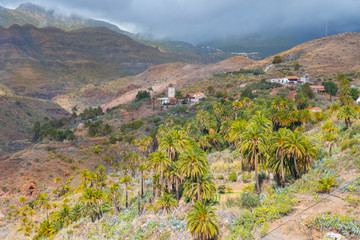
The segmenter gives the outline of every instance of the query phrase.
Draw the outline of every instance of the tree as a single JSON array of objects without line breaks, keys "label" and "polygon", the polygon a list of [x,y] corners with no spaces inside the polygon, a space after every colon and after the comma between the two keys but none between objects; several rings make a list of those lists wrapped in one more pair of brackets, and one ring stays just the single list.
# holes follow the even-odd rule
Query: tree
[{"label": "tree", "polygon": [[272,63],[273,64],[277,64],[282,62],[283,61],[281,57],[282,56],[277,55],[275,56],[274,57]]},{"label": "tree", "polygon": [[330,101],[332,101],[332,96],[335,96],[338,91],[338,87],[334,82],[330,80],[331,81],[323,82],[324,89],[325,87],[325,92],[327,92],[328,93],[330,97]]},{"label": "tree", "polygon": [[294,132],[290,131],[285,139],[285,141],[283,145],[284,153],[286,154],[288,158],[292,157],[294,162],[294,165],[296,173],[296,177],[300,177],[300,173],[298,165],[298,160],[305,156],[305,154],[307,143],[305,138],[301,133],[296,131]]},{"label": "tree", "polygon": [[120,182],[125,184],[125,188],[126,202],[126,208],[128,208],[128,184],[131,183],[132,179],[131,180],[131,176],[125,175],[125,176],[121,178]]},{"label": "tree", "polygon": [[339,99],[343,105],[352,105],[354,100],[353,99],[351,94],[351,90],[350,83],[348,79],[342,79],[340,83]]},{"label": "tree", "polygon": [[[213,194],[216,190],[215,184],[213,181],[213,176],[206,172],[200,178],[196,179],[187,179],[184,185],[184,196],[189,197],[189,198],[194,200],[195,199],[200,200],[203,199],[207,201],[212,199],[213,195]],[[200,182],[200,199],[199,199],[198,194],[199,184]]]},{"label": "tree", "polygon": [[108,195],[108,197],[110,202],[113,203],[114,207],[116,213],[118,213],[119,209],[118,205],[118,201],[119,197],[122,193],[120,190],[120,185],[118,183],[114,183],[109,186]]},{"label": "tree", "polygon": [[148,167],[153,169],[158,172],[160,172],[161,186],[161,192],[163,193],[165,185],[164,180],[164,172],[166,168],[170,167],[171,163],[169,157],[167,157],[165,153],[160,151],[158,151],[151,154],[150,153],[150,157],[148,160],[147,165]]},{"label": "tree", "polygon": [[197,180],[198,190],[198,199],[201,199],[201,185],[200,179],[205,173],[208,167],[208,162],[203,151],[197,148],[193,147],[188,149],[187,149],[182,152],[179,157],[179,169],[180,173],[190,178],[195,179]]},{"label": "tree", "polygon": [[258,157],[264,147],[263,144],[265,141],[265,137],[266,133],[265,129],[261,128],[257,123],[252,122],[250,125],[243,134],[241,138],[241,140],[238,145],[238,149],[240,153],[242,153],[243,157],[247,158],[250,163],[251,166],[254,166],[255,170],[255,173],[256,185],[258,193],[260,193],[260,186],[258,176]]},{"label": "tree", "polygon": [[143,99],[148,100],[150,99],[150,94],[149,92],[145,90],[142,90],[138,92],[136,96],[136,101],[143,100]]},{"label": "tree", "polygon": [[184,98],[182,92],[180,91],[176,91],[175,93],[175,97],[177,101],[178,104],[180,100]]},{"label": "tree", "polygon": [[351,97],[354,99],[352,100],[357,100],[359,96],[359,90],[356,88],[352,88],[350,89]]},{"label": "tree", "polygon": [[280,128],[279,131],[275,132],[275,133],[272,140],[273,145],[272,146],[273,152],[275,152],[275,157],[281,164],[281,186],[284,187],[285,183],[285,176],[284,163],[284,159],[285,155],[284,154],[285,146],[284,146],[286,139],[288,136],[290,130],[289,130],[285,128]]},{"label": "tree", "polygon": [[311,99],[315,98],[315,94],[311,88],[309,83],[306,83],[302,85],[301,90],[303,92],[307,95],[309,99]]},{"label": "tree", "polygon": [[199,239],[204,240],[211,239],[219,233],[219,222],[218,217],[215,213],[216,209],[212,207],[212,204],[207,205],[198,201],[192,206],[192,207],[188,214],[186,218],[187,223],[186,228],[190,232],[194,239]]},{"label": "tree", "polygon": [[357,117],[357,114],[355,110],[352,106],[348,105],[344,105],[346,106],[341,107],[338,114],[337,113],[337,118],[340,119],[344,119],[347,129],[349,129],[350,128],[351,120],[352,119]]},{"label": "tree", "polygon": [[166,212],[171,212],[172,209],[176,207],[178,203],[176,199],[167,191],[165,191],[163,195],[159,197],[159,198],[156,203],[156,204],[159,208],[164,210],[165,212],[166,215],[168,213]]},{"label": "tree", "polygon": [[295,95],[295,103],[297,107],[298,110],[301,110],[309,107],[309,99],[307,95],[305,93],[301,92]]}]

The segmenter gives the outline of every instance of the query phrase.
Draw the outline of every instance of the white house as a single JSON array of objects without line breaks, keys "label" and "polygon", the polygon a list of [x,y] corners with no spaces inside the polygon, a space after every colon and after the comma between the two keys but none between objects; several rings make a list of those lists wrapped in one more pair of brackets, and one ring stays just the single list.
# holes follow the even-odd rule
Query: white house
[{"label": "white house", "polygon": [[169,104],[169,102],[170,102],[168,97],[163,97],[165,98],[158,98],[159,102],[163,105],[165,104]]},{"label": "white house", "polygon": [[198,92],[194,94],[190,94],[190,95],[189,99],[191,103],[195,103],[200,102],[198,101],[202,98],[205,98],[206,97],[204,93],[200,92]]}]

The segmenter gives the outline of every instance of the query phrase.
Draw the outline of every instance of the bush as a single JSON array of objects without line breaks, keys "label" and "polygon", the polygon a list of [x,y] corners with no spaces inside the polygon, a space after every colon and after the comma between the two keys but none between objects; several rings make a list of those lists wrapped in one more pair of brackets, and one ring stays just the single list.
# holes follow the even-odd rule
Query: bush
[{"label": "bush", "polygon": [[337,181],[334,176],[329,177],[321,178],[318,183],[319,183],[317,190],[317,192],[324,192],[329,193],[331,188],[332,187],[336,185],[337,185]]},{"label": "bush", "polygon": [[218,179],[223,180],[224,178],[224,177],[221,173],[219,176],[218,174]]},{"label": "bush", "polygon": [[326,229],[331,231],[334,230],[338,231],[342,234],[347,235],[354,235],[358,237],[360,236],[360,223],[356,221],[356,219],[352,217],[350,217],[346,215],[338,215],[322,214],[324,215],[319,215],[314,217],[310,224],[314,227],[320,230]]},{"label": "bush", "polygon": [[232,193],[233,189],[231,187],[227,187],[226,190],[227,193]]},{"label": "bush", "polygon": [[242,207],[248,209],[252,209],[258,206],[259,206],[260,202],[258,195],[254,193],[250,193],[246,192],[241,194],[240,202]]},{"label": "bush", "polygon": [[276,55],[273,59],[272,63],[275,64],[281,63],[283,61],[281,57],[281,56]]},{"label": "bush", "polygon": [[230,173],[228,177],[228,180],[232,182],[236,182],[237,180],[237,173],[234,171]]},{"label": "bush", "polygon": [[217,189],[220,194],[224,194],[225,193],[225,189],[226,189],[225,185],[220,185]]},{"label": "bush", "polygon": [[147,100],[145,99],[150,99],[150,94],[149,92],[145,90],[142,90],[138,92],[136,96],[136,101],[143,100],[143,99]]},{"label": "bush", "polygon": [[249,182],[251,179],[251,173],[249,172],[243,172],[242,176],[242,180],[245,182]]}]

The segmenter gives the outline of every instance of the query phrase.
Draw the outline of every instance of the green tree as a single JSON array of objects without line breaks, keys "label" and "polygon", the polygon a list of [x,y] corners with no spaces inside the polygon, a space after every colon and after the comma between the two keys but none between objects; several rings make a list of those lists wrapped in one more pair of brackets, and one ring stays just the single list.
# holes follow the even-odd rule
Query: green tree
[{"label": "green tree", "polygon": [[275,56],[274,57],[272,63],[273,64],[277,64],[282,62],[283,61],[281,57],[282,56],[277,55]]},{"label": "green tree", "polygon": [[275,157],[279,162],[280,160],[281,170],[281,186],[284,187],[285,183],[285,176],[284,161],[285,155],[284,148],[285,146],[284,145],[290,131],[291,130],[289,130],[285,128],[280,128],[279,131],[275,132],[272,141],[272,147],[274,154],[275,152]]},{"label": "green tree", "polygon": [[121,178],[120,182],[125,184],[125,188],[126,202],[126,207],[127,209],[129,205],[128,204],[128,184],[131,183],[132,179],[131,180],[131,176],[125,175],[125,176]]},{"label": "green tree", "polygon": [[334,82],[330,80],[331,81],[323,82],[323,84],[325,89],[325,93],[326,92],[328,93],[330,97],[330,101],[332,101],[332,96],[335,96],[338,91],[338,87]]},{"label": "green tree", "polygon": [[142,90],[138,92],[136,96],[136,101],[143,100],[143,99],[148,100],[150,99],[150,94],[149,92],[145,90]]},{"label": "green tree", "polygon": [[159,208],[164,210],[166,216],[167,213],[172,211],[172,209],[176,207],[178,203],[176,199],[167,191],[165,191],[163,195],[159,197],[159,198],[156,203],[156,204]]},{"label": "green tree", "polygon": [[[196,179],[192,179],[190,178],[185,181],[184,188],[184,196],[189,197],[189,198],[194,200],[195,199],[199,200],[203,199],[207,201],[212,199],[213,195],[216,190],[215,184],[213,180],[213,176],[206,172],[200,177]],[[199,199],[198,194],[199,184],[200,182],[200,193],[201,197]]]},{"label": "green tree", "polygon": [[263,150],[267,131],[261,127],[256,123],[252,122],[248,127],[244,133],[242,135],[241,140],[238,145],[238,149],[240,153],[242,153],[243,157],[247,158],[250,163],[251,166],[254,166],[255,170],[255,175],[257,190],[259,194],[260,192],[260,186],[258,176],[258,158],[260,154]]},{"label": "green tree", "polygon": [[305,93],[301,92],[295,95],[295,103],[298,110],[302,110],[309,107],[309,99],[307,95]]},{"label": "green tree", "polygon": [[308,97],[310,99],[311,99],[315,98],[315,94],[311,88],[309,83],[306,83],[301,86],[301,91],[305,93]]},{"label": "green tree", "polygon": [[179,157],[179,169],[180,173],[190,178],[195,179],[197,180],[198,192],[198,198],[200,201],[201,197],[201,183],[200,178],[205,174],[208,167],[208,162],[203,151],[197,148],[193,147],[188,149],[187,149],[182,152]]},{"label": "green tree", "polygon": [[351,119],[357,118],[357,114],[353,106],[348,105],[344,105],[346,106],[341,107],[338,114],[337,113],[337,118],[340,119],[344,119],[347,129],[349,129],[351,124]]},{"label": "green tree", "polygon": [[294,131],[296,132],[289,131],[285,139],[285,141],[283,145],[284,152],[287,156],[288,158],[292,157],[294,162],[294,165],[296,173],[296,177],[300,177],[300,173],[298,165],[298,160],[302,159],[305,155],[307,143],[305,138],[300,132]]},{"label": "green tree", "polygon": [[161,194],[162,192],[163,194],[165,185],[164,180],[164,172],[166,169],[167,168],[171,166],[170,158],[163,152],[159,151],[152,153],[149,158],[147,164],[148,167],[153,169],[158,172],[160,172],[161,186]]},{"label": "green tree", "polygon": [[341,80],[340,83],[339,99],[343,105],[352,105],[353,103],[353,99],[351,94],[351,90],[350,83],[348,79],[345,78]]},{"label": "green tree", "polygon": [[357,100],[359,96],[359,90],[356,88],[352,88],[350,89],[351,97],[354,99],[352,100]]},{"label": "green tree", "polygon": [[188,214],[186,218],[187,223],[186,228],[190,232],[194,239],[206,240],[211,239],[216,236],[219,232],[219,222],[218,217],[215,213],[216,209],[212,207],[212,204],[207,205],[198,201],[192,206],[192,207]]}]

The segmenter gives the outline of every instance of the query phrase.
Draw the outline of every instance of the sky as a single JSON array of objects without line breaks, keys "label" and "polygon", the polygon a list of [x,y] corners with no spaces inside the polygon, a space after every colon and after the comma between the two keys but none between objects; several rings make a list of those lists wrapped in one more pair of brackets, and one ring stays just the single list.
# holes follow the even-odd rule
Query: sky
[{"label": "sky", "polygon": [[[121,28],[130,32],[151,34],[156,37],[182,40],[197,43],[214,39],[224,39],[234,37],[244,37],[254,35],[267,35],[291,32],[318,32],[319,36],[325,35],[325,27],[327,23],[329,34],[347,31],[356,31],[360,29],[360,0],[231,0],[31,0],[32,3],[67,14],[76,14],[88,17],[105,20],[116,24]],[[13,8],[26,1],[10,0],[0,0],[0,5]]]}]

